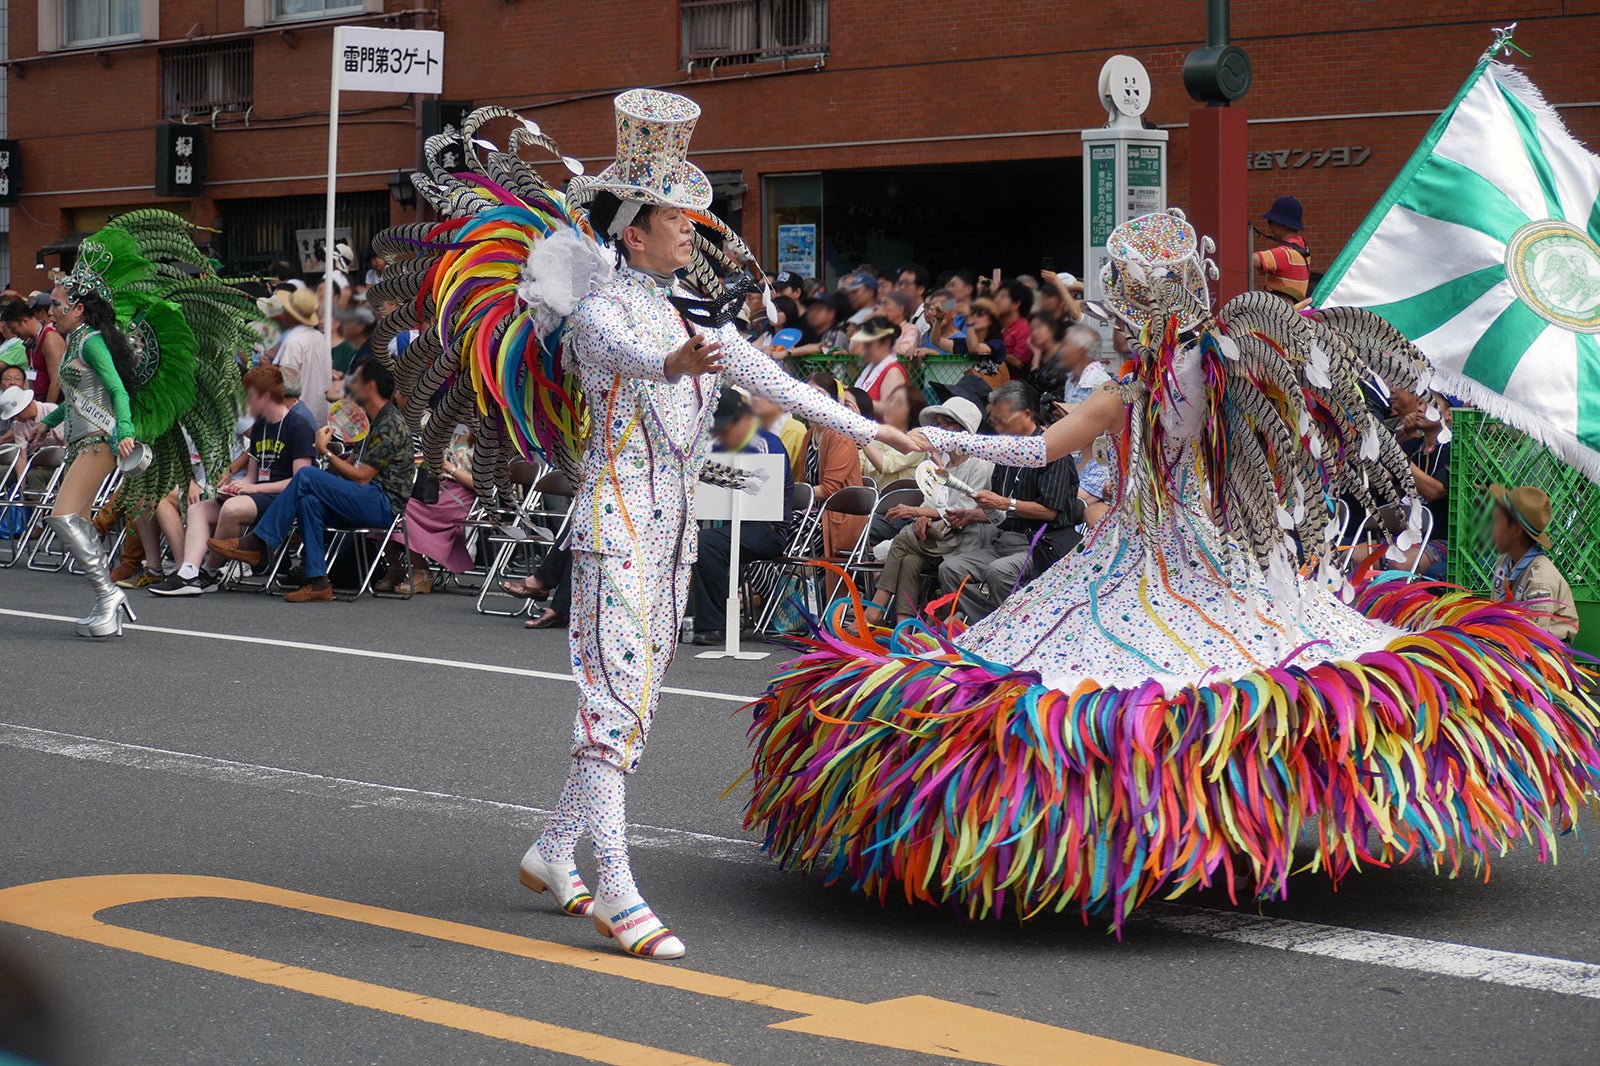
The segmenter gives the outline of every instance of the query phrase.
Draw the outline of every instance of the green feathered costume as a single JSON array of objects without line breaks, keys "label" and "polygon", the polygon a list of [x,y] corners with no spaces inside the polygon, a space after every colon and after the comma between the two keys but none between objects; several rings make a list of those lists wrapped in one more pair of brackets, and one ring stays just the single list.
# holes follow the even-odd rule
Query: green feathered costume
[{"label": "green feathered costume", "polygon": [[119,216],[83,242],[74,281],[85,271],[97,275],[111,295],[119,326],[127,336],[136,357],[132,380],[124,380],[136,438],[152,447],[153,459],[148,468],[125,481],[124,497],[136,507],[149,507],[172,490],[185,488],[191,475],[189,450],[182,433],[187,432],[201,458],[209,483],[218,485],[231,461],[231,444],[241,393],[238,352],[250,350],[256,338],[250,327],[260,316],[253,299],[221,277],[191,239],[192,223],[170,212],[148,208]]}]

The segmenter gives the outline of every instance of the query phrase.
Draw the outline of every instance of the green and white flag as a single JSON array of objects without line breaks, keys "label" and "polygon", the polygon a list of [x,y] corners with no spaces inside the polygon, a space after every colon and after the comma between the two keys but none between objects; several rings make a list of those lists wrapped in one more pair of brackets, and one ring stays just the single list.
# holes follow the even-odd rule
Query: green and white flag
[{"label": "green and white flag", "polygon": [[1315,304],[1364,306],[1391,322],[1429,356],[1437,370],[1436,387],[1466,400],[1546,443],[1595,480],[1600,480],[1600,161],[1566,131],[1558,116],[1523,73],[1492,60],[1490,50],[1328,272],[1315,294]]}]

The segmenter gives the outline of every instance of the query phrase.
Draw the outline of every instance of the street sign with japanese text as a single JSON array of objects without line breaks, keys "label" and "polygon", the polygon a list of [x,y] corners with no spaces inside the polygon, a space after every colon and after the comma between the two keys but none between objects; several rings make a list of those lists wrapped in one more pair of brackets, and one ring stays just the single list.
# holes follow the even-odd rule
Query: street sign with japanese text
[{"label": "street sign with japanese text", "polygon": [[158,124],[157,129],[155,192],[162,196],[192,196],[204,185],[205,161],[204,126],[184,124]]},{"label": "street sign with japanese text", "polygon": [[341,90],[435,94],[440,93],[443,87],[442,73],[444,35],[441,31],[403,30],[360,26],[341,26],[337,36],[339,53],[335,58]]},{"label": "street sign with japanese text", "polygon": [[22,189],[22,168],[20,142],[16,140],[0,139],[0,207],[13,207],[18,205]]}]

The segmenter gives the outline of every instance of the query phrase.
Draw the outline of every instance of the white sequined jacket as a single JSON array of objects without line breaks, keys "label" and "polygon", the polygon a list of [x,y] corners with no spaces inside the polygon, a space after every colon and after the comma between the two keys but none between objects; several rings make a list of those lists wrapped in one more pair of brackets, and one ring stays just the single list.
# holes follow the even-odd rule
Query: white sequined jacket
[{"label": "white sequined jacket", "polygon": [[[641,565],[675,561],[679,566],[696,560],[698,539],[693,507],[694,487],[711,446],[710,431],[721,383],[717,374],[666,380],[664,361],[689,338],[688,328],[668,297],[669,290],[641,272],[623,268],[616,279],[582,300],[572,315],[568,343],[590,406],[593,429],[582,462],[582,481],[571,526],[570,544],[573,551],[632,557]],[[817,389],[790,376],[769,356],[749,345],[732,324],[707,332],[722,343],[723,378],[814,423],[828,426],[863,444],[874,438],[876,424],[822,395]]]}]

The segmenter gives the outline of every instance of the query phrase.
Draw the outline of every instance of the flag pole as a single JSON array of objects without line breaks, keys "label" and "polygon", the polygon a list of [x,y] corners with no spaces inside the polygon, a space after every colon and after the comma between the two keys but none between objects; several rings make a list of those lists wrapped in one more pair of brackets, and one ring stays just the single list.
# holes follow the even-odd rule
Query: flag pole
[{"label": "flag pole", "polygon": [[340,103],[341,61],[344,27],[335,27],[332,47],[328,155],[328,175],[326,193],[325,245],[323,253],[324,276],[323,323],[324,337],[332,348],[333,300],[334,296],[332,278],[335,241],[335,222],[337,159]]}]

